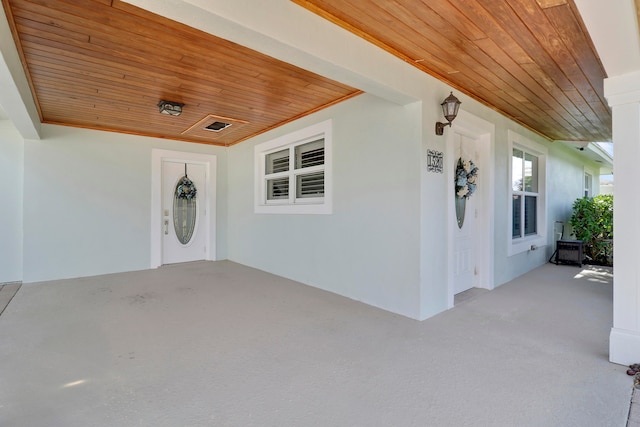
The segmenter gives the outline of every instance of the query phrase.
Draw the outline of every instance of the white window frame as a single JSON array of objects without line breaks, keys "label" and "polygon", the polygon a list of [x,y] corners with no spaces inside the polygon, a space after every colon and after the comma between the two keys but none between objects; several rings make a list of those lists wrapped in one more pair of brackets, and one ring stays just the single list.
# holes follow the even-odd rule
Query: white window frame
[{"label": "white window frame", "polygon": [[589,171],[585,170],[584,173],[584,191],[583,193],[585,197],[594,197],[593,190],[593,174]]},{"label": "white window frame", "polygon": [[[548,149],[544,146],[529,139],[509,129],[508,134],[508,221],[507,238],[508,256],[514,255],[528,251],[535,247],[541,247],[547,245],[547,218],[546,207],[547,203],[546,186],[546,177]],[[538,160],[538,197],[536,209],[537,225],[536,229],[537,233],[533,235],[515,238],[512,237],[513,223],[513,207],[512,202],[514,193],[512,185],[513,179],[512,172],[513,150],[515,148],[536,156]]]},{"label": "white window frame", "polygon": [[[257,145],[254,149],[254,212],[262,214],[332,214],[332,120],[327,120]],[[295,151],[294,147],[319,139],[324,138],[324,167],[314,167],[314,171],[324,170],[324,197],[296,199],[294,187],[289,188],[289,198],[284,200],[273,200],[267,201],[267,183],[265,175],[266,155],[285,149],[291,150],[291,155]],[[296,170],[292,170],[287,173],[295,180]]]}]

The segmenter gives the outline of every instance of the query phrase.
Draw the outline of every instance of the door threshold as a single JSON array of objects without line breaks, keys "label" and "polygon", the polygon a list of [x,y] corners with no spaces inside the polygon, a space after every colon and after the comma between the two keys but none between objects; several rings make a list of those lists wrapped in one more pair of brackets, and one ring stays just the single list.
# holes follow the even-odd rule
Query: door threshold
[{"label": "door threshold", "polygon": [[161,265],[160,268],[169,268],[175,266],[182,266],[192,264],[196,264],[200,263],[211,262],[211,261],[202,259],[204,260],[197,260],[181,262],[172,263],[164,264]]},{"label": "door threshold", "polygon": [[454,306],[462,303],[467,302],[487,293],[489,291],[488,289],[471,287],[472,288],[454,295]]}]

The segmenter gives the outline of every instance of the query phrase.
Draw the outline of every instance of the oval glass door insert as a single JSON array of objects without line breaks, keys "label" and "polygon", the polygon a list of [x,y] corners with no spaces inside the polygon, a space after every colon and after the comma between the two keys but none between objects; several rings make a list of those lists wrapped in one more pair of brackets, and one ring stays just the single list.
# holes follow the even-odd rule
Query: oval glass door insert
[{"label": "oval glass door insert", "polygon": [[196,195],[197,191],[194,183],[185,175],[178,182],[174,191],[173,214],[174,230],[179,241],[184,245],[188,244],[192,237],[196,226],[197,206]]}]

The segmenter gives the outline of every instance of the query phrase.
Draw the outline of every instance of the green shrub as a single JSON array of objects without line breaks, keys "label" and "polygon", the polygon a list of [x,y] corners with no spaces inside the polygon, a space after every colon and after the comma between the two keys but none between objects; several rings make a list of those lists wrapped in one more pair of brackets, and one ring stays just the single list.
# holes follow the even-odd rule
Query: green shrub
[{"label": "green shrub", "polygon": [[570,222],[576,239],[584,241],[584,253],[588,258],[589,261],[597,264],[612,265],[613,215],[613,195],[600,195],[593,198],[586,198],[577,199],[573,205],[573,212]]}]

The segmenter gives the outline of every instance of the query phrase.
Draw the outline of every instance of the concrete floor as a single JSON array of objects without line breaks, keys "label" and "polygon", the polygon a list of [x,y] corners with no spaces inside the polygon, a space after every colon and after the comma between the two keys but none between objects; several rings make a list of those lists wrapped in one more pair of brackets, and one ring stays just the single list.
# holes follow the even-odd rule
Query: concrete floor
[{"label": "concrete floor", "polygon": [[21,286],[21,282],[10,282],[12,283],[0,284],[0,316],[4,310],[8,305],[11,301]]},{"label": "concrete floor", "polygon": [[548,264],[490,292],[480,294],[425,322],[418,322],[288,280],[227,261],[168,266],[156,270],[23,285],[0,317],[0,426],[280,426],[625,426],[633,384],[624,367],[608,363],[607,356],[612,314],[611,271]]}]

